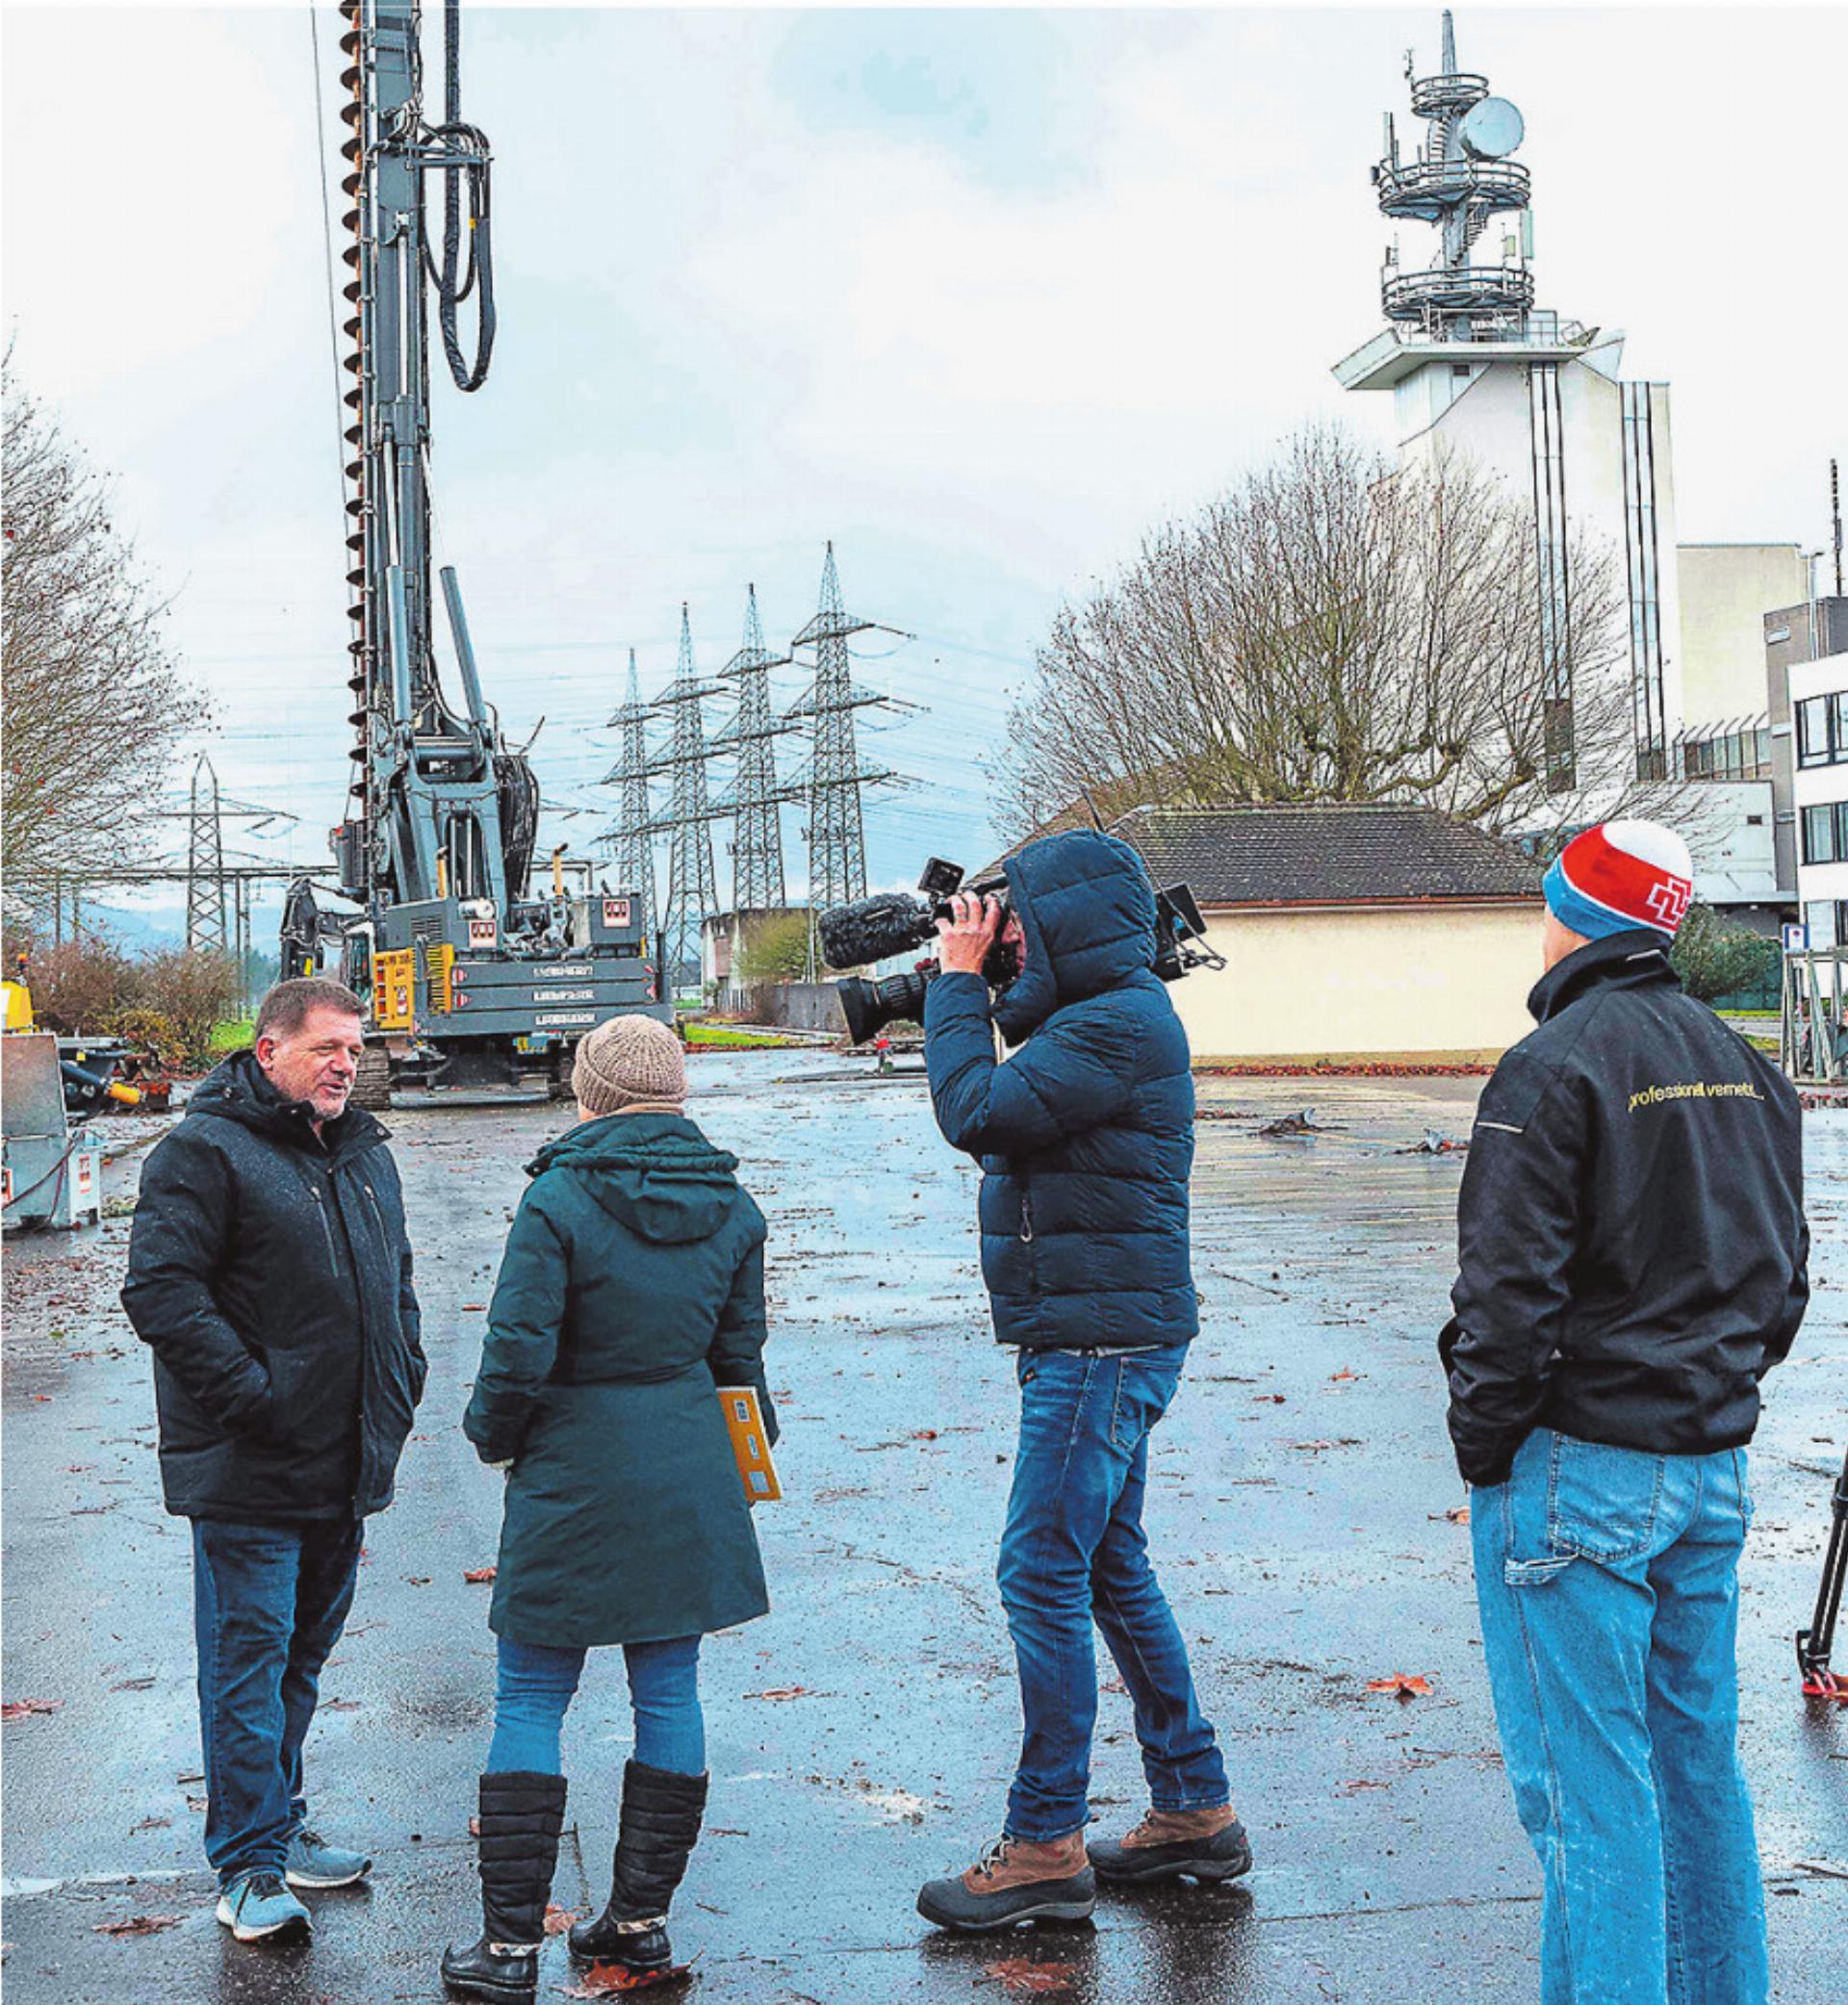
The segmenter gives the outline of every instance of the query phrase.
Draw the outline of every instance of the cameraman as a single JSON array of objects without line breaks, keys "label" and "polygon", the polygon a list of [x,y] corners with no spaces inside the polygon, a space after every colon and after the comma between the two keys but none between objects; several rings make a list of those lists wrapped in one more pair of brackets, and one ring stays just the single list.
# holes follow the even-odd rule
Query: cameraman
[{"label": "cameraman", "polygon": [[[1036,1917],[1082,1919],[1094,1906],[1095,1879],[1231,1878],[1251,1862],[1212,1727],[1198,1709],[1183,1639],[1147,1558],[1142,1520],[1150,1434],[1174,1394],[1198,1314],[1189,1259],[1188,1182],[1194,1148],[1194,1095],[1186,1036],[1155,968],[1158,920],[1153,888],[1135,851],[1116,837],[1082,830],[1039,840],[1006,862],[1007,902],[960,892],[940,925],[942,974],[931,984],[925,1015],[927,1067],[937,1119],[948,1142],[981,1160],[982,1263],[999,1342],[1016,1347],[1022,1421],[997,1575],[1018,1662],[1026,1730],[1002,1838],[972,1867],[922,1889],[918,1912],[940,1926],[984,1931]],[[1097,1703],[1093,1618],[1130,1691],[1153,1808],[1122,1841],[1085,1846],[1090,1753]],[[997,1063],[995,1028],[1020,1051]]]}]

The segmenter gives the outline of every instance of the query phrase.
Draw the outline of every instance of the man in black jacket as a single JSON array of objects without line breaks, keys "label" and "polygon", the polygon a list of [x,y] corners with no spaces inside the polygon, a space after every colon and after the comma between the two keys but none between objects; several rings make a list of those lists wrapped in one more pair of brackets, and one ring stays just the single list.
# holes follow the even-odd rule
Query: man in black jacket
[{"label": "man in black jacket", "polygon": [[358,999],[333,981],[291,980],[270,990],[260,1009],[252,1049],[226,1060],[192,1095],[185,1119],[152,1151],[142,1177],[122,1299],[134,1327],[152,1349],[166,1508],[192,1521],[201,1729],[208,1805],[204,1843],[221,1888],[217,1916],[244,1941],[307,1927],[309,1913],[288,1889],[350,1886],[371,1870],[366,1856],[325,1843],[308,1825],[300,1754],[317,1700],[319,1673],[347,1619],[367,1516],[386,1506],[425,1372],[400,1188],[382,1124],[348,1102],[363,1043]]},{"label": "man in black jacket", "polygon": [[1808,1300],[1799,1102],[1777,1067],[1681,991],[1666,954],[1693,888],[1685,843],[1651,822],[1613,822],[1578,836],[1548,872],[1544,975],[1528,1001],[1540,1027],[1504,1057],[1481,1096],[1462,1190],[1454,1317],[1441,1337],[1457,1466],[1474,1488],[1472,1526],[1486,1661],[1516,1805],[1545,1869],[1541,1992],[1551,2005],[1759,2005],[1769,1995],[1762,1897],[1751,1803],[1737,1755],[1736,1567],[1751,1511],[1744,1451],[1758,1421],[1761,1376],[1787,1353]]}]

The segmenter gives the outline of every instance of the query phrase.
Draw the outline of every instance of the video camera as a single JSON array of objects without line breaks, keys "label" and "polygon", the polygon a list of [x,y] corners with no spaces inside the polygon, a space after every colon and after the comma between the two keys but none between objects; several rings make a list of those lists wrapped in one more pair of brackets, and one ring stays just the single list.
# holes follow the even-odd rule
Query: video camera
[{"label": "video camera", "polygon": [[[951,897],[961,889],[1007,902],[1008,883],[1000,873],[965,886],[962,867],[933,857],[919,879],[918,893],[880,893],[822,912],[816,923],[824,958],[836,970],[863,966],[937,941],[937,921],[952,916]],[[868,1043],[893,1020],[922,1021],[927,986],[941,970],[932,960],[911,971],[878,981],[850,976],[835,983],[852,1042]],[[1180,884],[1156,891],[1158,929],[1156,973],[1165,981],[1175,980],[1197,965],[1223,967],[1223,958],[1203,946],[1206,925],[1190,887]],[[998,938],[982,970],[991,989],[1005,989],[1020,972],[1017,952]]]}]

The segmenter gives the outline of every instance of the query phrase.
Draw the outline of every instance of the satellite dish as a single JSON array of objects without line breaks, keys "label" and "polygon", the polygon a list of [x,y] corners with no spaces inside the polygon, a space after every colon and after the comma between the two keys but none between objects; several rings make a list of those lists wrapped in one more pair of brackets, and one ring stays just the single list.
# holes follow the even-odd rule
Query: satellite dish
[{"label": "satellite dish", "polygon": [[1521,144],[1525,135],[1524,120],[1516,106],[1504,98],[1490,96],[1477,101],[1463,116],[1459,130],[1460,142],[1471,157],[1480,160],[1500,159],[1513,153]]}]

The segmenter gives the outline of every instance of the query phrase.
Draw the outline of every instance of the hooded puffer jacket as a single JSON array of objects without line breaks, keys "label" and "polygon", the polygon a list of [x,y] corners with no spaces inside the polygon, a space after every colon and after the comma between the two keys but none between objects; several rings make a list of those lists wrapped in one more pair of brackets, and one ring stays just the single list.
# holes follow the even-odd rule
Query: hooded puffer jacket
[{"label": "hooded puffer jacket", "polygon": [[368,1515],[386,1506],[426,1373],[400,1187],[382,1123],[357,1107],[315,1132],[307,1106],[284,1100],[246,1051],[224,1062],[192,1093],[185,1118],[154,1147],[142,1175],[122,1300],[132,1325],[153,1352],[165,1504],[175,1515],[241,1522],[292,1522]]},{"label": "hooded puffer jacket", "polygon": [[683,1116],[634,1112],[582,1122],[540,1153],[508,1239],[464,1430],[486,1462],[512,1461],[489,1625],[518,1642],[568,1649],[708,1633],[766,1613],[769,1601],[748,1504],[715,1386],[756,1386],[772,1440],[777,1430],[764,1375],[763,1216],[735,1180],[736,1158],[716,1148]]},{"label": "hooded puffer jacket", "polygon": [[[1198,1330],[1198,1307],[1190,1267],[1189,1183],[1194,1148],[1194,1101],[1187,1040],[1165,986],[1153,971],[1157,942],[1155,895],[1137,852],[1114,836],[1080,830],[1035,842],[1005,862],[1011,909],[1020,916],[1026,942],[1023,972],[993,1004],[980,975],[946,972],[930,985],[925,1015],[927,1066],[937,1121],[949,1143],[980,1159],[985,1173],[979,1202],[983,1266],[998,1341],[1026,1348],[1127,1349],[1188,1342]],[[993,1027],[1020,1050],[997,1064]]]}]

